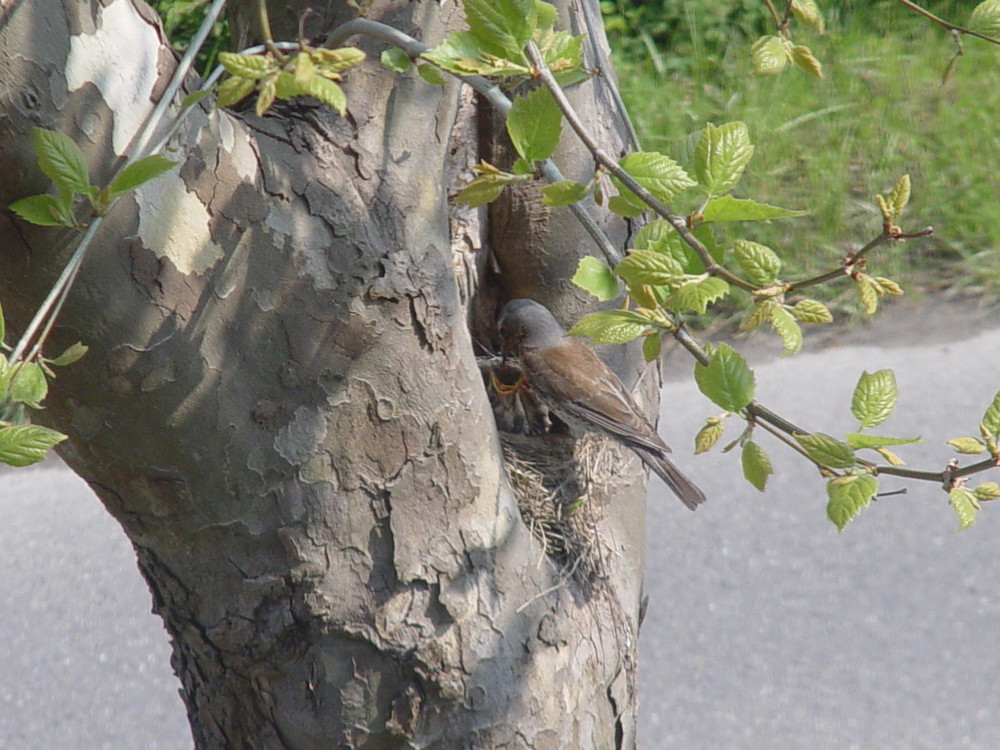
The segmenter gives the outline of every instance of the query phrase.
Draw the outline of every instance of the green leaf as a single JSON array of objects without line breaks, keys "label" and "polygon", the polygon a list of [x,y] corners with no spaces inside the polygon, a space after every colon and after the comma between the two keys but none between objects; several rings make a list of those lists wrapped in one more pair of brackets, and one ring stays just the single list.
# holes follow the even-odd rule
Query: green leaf
[{"label": "green leaf", "polygon": [[736,185],[753,154],[754,148],[750,141],[749,132],[745,123],[737,121],[717,127],[710,123],[705,126],[694,154],[693,168],[697,180],[709,195],[721,195]]},{"label": "green leaf", "polygon": [[589,187],[573,180],[565,179],[549,184],[541,189],[543,204],[550,206],[561,206],[571,204],[583,199],[588,193]]},{"label": "green leaf", "polygon": [[456,201],[467,204],[471,209],[490,202],[499,197],[505,187],[516,178],[512,175],[502,174],[485,174],[472,179],[456,196]]},{"label": "green leaf", "polygon": [[13,202],[9,205],[9,209],[25,220],[34,224],[42,226],[75,226],[75,221],[71,215],[67,215],[60,200],[54,196],[47,194],[40,194],[26,197]]},{"label": "green leaf", "polygon": [[277,95],[277,85],[279,81],[284,81],[287,94],[293,82],[291,75],[286,72],[282,72],[276,76],[270,76],[261,80],[258,86],[258,93],[257,100],[255,104],[255,113],[258,117],[262,117],[267,110],[271,107]]},{"label": "green leaf", "polygon": [[[726,248],[718,242],[715,236],[713,227],[709,224],[703,224],[694,229],[693,234],[703,245],[708,252],[711,258],[717,263],[722,264],[725,258]],[[689,256],[700,272],[706,270],[691,248],[684,244],[682,246],[684,250]]]},{"label": "green leaf", "polygon": [[558,106],[548,90],[541,87],[533,90],[524,96],[516,96],[507,117],[507,131],[516,150],[527,162],[542,160],[551,156],[559,142],[562,126],[562,116]]},{"label": "green leaf", "polygon": [[863,372],[859,379],[852,396],[851,407],[851,412],[859,422],[860,428],[864,429],[878,425],[888,417],[896,403],[897,395],[897,389],[892,369],[883,369],[873,373]]},{"label": "green leaf", "polygon": [[765,297],[758,297],[739,326],[740,330],[747,331],[755,330],[763,323],[770,320],[774,310],[780,306],[776,299]]},{"label": "green leaf", "polygon": [[987,0],[978,4],[972,11],[968,24],[970,29],[979,33],[995,38],[1000,37],[1000,0]]},{"label": "green leaf", "polygon": [[959,486],[954,488],[949,491],[949,503],[955,512],[959,522],[958,530],[960,531],[974,524],[976,519],[976,512],[978,509],[978,502],[973,493],[964,487]]},{"label": "green leaf", "polygon": [[41,426],[29,424],[5,427],[0,427],[0,462],[13,466],[20,467],[26,466],[42,460],[49,449],[60,442],[66,439],[65,435]]},{"label": "green leaf", "polygon": [[220,52],[218,58],[220,63],[227,72],[238,78],[255,80],[276,69],[277,65],[273,60],[261,55],[240,54],[227,52]]},{"label": "green leaf", "polygon": [[174,167],[177,163],[158,154],[153,154],[128,164],[111,183],[110,190],[112,196],[116,196],[129,191],[159,176]]},{"label": "green leaf", "polygon": [[987,501],[997,499],[1000,495],[1000,485],[991,481],[982,483],[976,486],[972,491],[977,500],[982,501]]},{"label": "green leaf", "polygon": [[[5,321],[2,308],[2,304],[0,304],[0,345],[2,345],[5,337]],[[1,355],[0,359],[4,359]]]},{"label": "green leaf", "polygon": [[727,282],[717,277],[707,277],[686,283],[676,289],[664,303],[667,307],[678,312],[692,311],[701,314],[705,314],[708,305],[725,297],[729,294],[730,288]]},{"label": "green leaf", "polygon": [[747,441],[743,446],[741,453],[741,461],[743,473],[748,482],[759,491],[764,492],[768,477],[773,473],[772,464],[765,450],[753,441]]},{"label": "green leaf", "polygon": [[947,442],[955,451],[961,454],[974,455],[985,452],[987,448],[981,441],[974,437],[968,436],[963,436],[950,439]]},{"label": "green leaf", "polygon": [[543,0],[536,0],[535,4],[537,17],[537,29],[548,29],[552,27],[557,19],[558,13],[554,5]]},{"label": "green leaf", "polygon": [[185,109],[195,104],[208,95],[209,90],[205,89],[198,89],[189,93],[182,98],[180,105],[181,109]]},{"label": "green leaf", "polygon": [[439,68],[431,64],[421,63],[416,65],[417,72],[424,81],[432,85],[443,85],[447,80]]},{"label": "green leaf", "polygon": [[853,451],[850,446],[824,433],[817,433],[807,434],[794,434],[793,436],[800,445],[813,460],[822,465],[831,468],[850,468],[854,466],[856,461]]},{"label": "green leaf", "polygon": [[256,84],[254,80],[246,78],[235,77],[231,77],[218,86],[216,102],[218,107],[229,107],[239,102],[255,90]]},{"label": "green leaf", "polygon": [[751,47],[752,64],[755,73],[759,75],[774,75],[782,72],[788,63],[788,54],[784,44],[780,38],[772,35],[767,35],[758,39]]},{"label": "green leaf", "polygon": [[[704,272],[704,268],[694,251],[686,243],[668,221],[661,219],[657,219],[646,224],[638,230],[633,240],[634,249],[649,249],[669,256],[681,265],[685,273],[697,274]],[[713,238],[702,230],[708,229],[702,225],[695,232],[695,236],[704,243],[711,254],[715,248],[712,244]]]},{"label": "green leaf", "polygon": [[894,218],[902,214],[902,213],[909,201],[911,192],[911,183],[909,174],[904,174],[897,182],[887,198],[887,204]]},{"label": "green leaf", "polygon": [[295,55],[293,63],[293,76],[296,83],[301,85],[305,84],[308,80],[316,74],[316,67],[308,53],[304,51],[300,51]]},{"label": "green leaf", "polygon": [[750,221],[760,221],[778,218],[801,216],[809,212],[786,209],[758,202],[748,199],[737,199],[727,194],[710,199],[702,212],[702,219],[707,222]]},{"label": "green leaf", "polygon": [[500,57],[485,58],[483,54],[485,50],[482,41],[475,35],[469,32],[454,32],[435,48],[422,54],[421,57],[447,71],[461,75],[466,74],[477,74],[487,76],[529,76],[531,72],[528,67]]},{"label": "green leaf", "polygon": [[995,395],[990,405],[984,413],[982,420],[982,424],[989,435],[995,436],[1000,435],[1000,390]]},{"label": "green leaf", "polygon": [[67,136],[59,132],[35,127],[33,131],[33,147],[40,168],[58,188],[75,193],[88,194],[91,189],[86,162],[78,146]]},{"label": "green leaf", "polygon": [[827,485],[828,502],[827,511],[828,518],[842,531],[848,522],[858,514],[862,508],[866,507],[878,491],[878,481],[870,475],[861,475],[853,474],[830,480]]},{"label": "green leaf", "polygon": [[[674,160],[663,154],[656,152],[632,152],[619,161],[619,165],[656,198],[662,202],[668,202],[679,193],[697,184]],[[633,193],[612,176],[612,181],[623,197],[636,205],[642,205],[642,201]]]},{"label": "green leaf", "polygon": [[616,344],[631,341],[646,331],[650,326],[649,320],[633,311],[616,309],[599,311],[585,315],[568,331],[568,335],[589,337],[593,344]]},{"label": "green leaf", "polygon": [[47,394],[48,385],[44,373],[37,363],[31,362],[21,364],[12,365],[11,371],[12,379],[9,385],[9,396],[12,401],[27,404],[37,409]]},{"label": "green leaf", "polygon": [[314,48],[309,52],[319,74],[335,80],[340,80],[339,73],[362,62],[367,57],[363,51],[355,47],[344,47],[336,49]]},{"label": "green leaf", "polygon": [[797,320],[807,323],[823,324],[832,322],[833,317],[828,308],[822,303],[818,301],[810,299],[802,299],[795,304],[791,311]]},{"label": "green leaf", "polygon": [[619,262],[613,270],[614,274],[621,277],[630,285],[667,285],[683,280],[684,276],[683,269],[679,263],[669,256],[652,250],[641,250],[631,249],[623,260]]},{"label": "green leaf", "polygon": [[652,362],[656,360],[660,357],[662,349],[662,340],[659,332],[654,332],[648,334],[643,337],[642,350],[644,361],[648,362]]},{"label": "green leaf", "polygon": [[809,47],[802,45],[792,45],[790,52],[791,58],[793,62],[806,72],[818,79],[823,79],[822,65],[820,61],[815,57]]},{"label": "green leaf", "polygon": [[872,278],[877,286],[877,290],[879,294],[894,296],[899,296],[904,294],[904,292],[900,285],[894,281],[885,277],[877,276]]},{"label": "green leaf", "polygon": [[618,297],[619,293],[618,281],[604,262],[593,256],[586,256],[580,259],[577,270],[572,279],[573,283],[591,294],[601,301],[609,301]]},{"label": "green leaf", "polygon": [[868,315],[872,315],[877,311],[878,305],[878,288],[867,274],[858,273],[855,277],[856,288],[858,292],[864,313]]},{"label": "green leaf", "polygon": [[735,259],[751,282],[759,286],[767,286],[774,283],[781,268],[781,262],[777,255],[768,247],[758,243],[745,240],[735,240],[733,247]]},{"label": "green leaf", "polygon": [[524,47],[531,37],[537,24],[538,10],[535,0],[465,0],[463,4],[470,32],[479,39],[481,50],[501,57],[516,60],[520,59]]},{"label": "green leaf", "polygon": [[802,331],[794,316],[782,306],[778,305],[772,309],[769,321],[772,327],[782,340],[783,344],[783,356],[797,352],[801,348],[803,341]]},{"label": "green leaf", "polygon": [[921,442],[921,438],[917,437],[913,438],[899,438],[858,433],[846,433],[845,438],[848,444],[855,450],[865,448],[874,448],[892,445],[899,445],[917,443]]},{"label": "green leaf", "polygon": [[[540,49],[546,63],[559,85],[565,88],[586,79],[591,76],[591,72],[583,67],[582,54],[582,47],[583,35],[572,35],[564,31],[536,31],[534,38]],[[544,3],[551,8],[555,7]]]},{"label": "green leaf", "polygon": [[792,0],[791,7],[792,12],[797,20],[804,25],[808,26],[821,34],[824,32],[824,22],[823,17],[815,0]]},{"label": "green leaf", "polygon": [[608,205],[608,209],[618,215],[628,218],[632,218],[641,214],[644,210],[641,206],[637,206],[633,203],[620,195],[609,198]]},{"label": "green leaf", "polygon": [[514,162],[510,170],[516,175],[521,175],[523,176],[536,174],[532,163],[520,157],[518,157]]},{"label": "green leaf", "polygon": [[707,365],[696,363],[694,369],[695,380],[701,392],[714,403],[729,412],[738,412],[750,403],[753,397],[755,386],[754,374],[740,354],[723,342],[712,354]]},{"label": "green leaf", "polygon": [[679,262],[683,262],[683,255],[675,252],[676,243],[682,240],[666,219],[655,219],[642,226],[636,233],[633,239],[633,245],[635,249],[650,249],[669,254]]},{"label": "green leaf", "polygon": [[80,342],[76,342],[69,347],[60,355],[53,359],[46,360],[47,364],[59,367],[71,364],[82,358],[88,352],[88,347]]},{"label": "green leaf", "polygon": [[297,95],[309,95],[330,106],[343,116],[346,110],[347,102],[343,90],[337,83],[322,77],[314,76],[298,86]]},{"label": "green leaf", "polygon": [[722,436],[724,432],[724,425],[722,420],[718,417],[711,417],[706,420],[706,424],[697,432],[695,439],[695,455],[709,451],[718,441]]},{"label": "green leaf", "polygon": [[403,50],[395,47],[382,51],[380,58],[381,63],[385,68],[398,73],[402,73],[407,71],[411,64],[410,56]]}]

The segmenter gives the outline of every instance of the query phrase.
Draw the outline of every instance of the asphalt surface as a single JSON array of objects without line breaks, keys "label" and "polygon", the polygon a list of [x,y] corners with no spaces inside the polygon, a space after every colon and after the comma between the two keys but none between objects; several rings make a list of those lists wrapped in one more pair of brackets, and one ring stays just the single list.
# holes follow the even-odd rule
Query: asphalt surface
[{"label": "asphalt surface", "polygon": [[[908,494],[883,498],[866,509],[840,533],[825,517],[826,489],[818,474],[772,439],[760,438],[776,468],[764,495],[740,479],[738,452],[691,457],[690,439],[706,416],[718,411],[686,383],[670,383],[664,391],[660,430],[674,446],[678,462],[705,489],[710,501],[691,514],[653,477],[648,514],[649,538],[645,585],[651,599],[640,639],[640,739],[644,748],[714,749],[905,750],[1000,747],[1000,649],[995,641],[1000,630],[1000,505],[985,504],[975,525],[959,533],[946,495],[934,485],[883,478],[882,490],[909,487]],[[860,371],[894,368],[900,395],[894,415],[873,434],[923,437],[924,443],[898,449],[911,467],[938,470],[953,454],[943,441],[960,434],[977,434],[978,421],[1000,386],[997,370],[1000,330],[957,343],[894,348],[885,345],[837,348],[756,367],[759,400],[805,428],[835,434],[856,429],[848,405]],[[960,319],[950,331],[955,338],[964,335]],[[726,440],[737,437],[738,425],[731,425]]]},{"label": "asphalt surface", "polygon": [[[689,444],[703,417],[718,411],[683,381],[664,389],[662,432],[674,446],[677,460],[711,497],[695,514],[688,511],[652,478],[646,586],[651,600],[640,643],[641,739],[642,748],[822,750],[1000,748],[1000,651],[994,642],[1000,626],[1000,558],[994,551],[1000,530],[1000,506],[985,505],[975,526],[960,533],[944,494],[930,486],[885,479],[883,489],[910,486],[909,494],[882,498],[839,534],[826,519],[824,482],[790,452],[764,438],[776,470],[764,495],[738,480],[738,454],[691,456]],[[172,750],[192,747],[185,715],[169,665],[169,645],[134,563],[128,541],[86,486],[65,468],[49,466],[0,474],[0,744],[2,750]],[[854,428],[847,404],[860,371],[893,367],[901,393],[896,413],[877,433],[924,437],[925,443],[899,450],[913,467],[937,468],[951,455],[942,442],[958,433],[974,434],[978,418],[1000,385],[996,372],[1000,330],[964,341],[909,347],[841,347],[756,366],[759,399],[802,426],[835,434]]]}]

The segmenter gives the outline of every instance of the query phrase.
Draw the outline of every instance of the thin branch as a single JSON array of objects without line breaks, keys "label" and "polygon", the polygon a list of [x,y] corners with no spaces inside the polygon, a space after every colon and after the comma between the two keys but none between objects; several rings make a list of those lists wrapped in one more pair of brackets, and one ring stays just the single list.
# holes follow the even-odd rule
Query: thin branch
[{"label": "thin branch", "polygon": [[945,29],[974,37],[996,45],[1000,45],[1000,39],[995,38],[949,22],[933,14],[910,0],[897,0],[902,4],[945,28]]},{"label": "thin branch", "polygon": [[615,104],[617,110],[626,130],[628,141],[634,151],[641,151],[639,137],[629,114],[614,77],[611,72],[612,68],[604,49],[598,42],[597,23],[594,17],[594,8],[597,4],[596,0],[578,0],[587,30],[587,38],[592,48],[599,73],[603,78]]},{"label": "thin branch", "polygon": [[933,227],[929,227],[913,233],[899,233],[891,234],[884,231],[857,252],[848,257],[840,268],[807,279],[792,283],[787,287],[786,292],[792,292],[806,287],[820,284],[850,274],[850,268],[870,252],[890,240],[899,240],[917,238],[928,236],[934,232]]},{"label": "thin branch", "polygon": [[[334,48],[341,46],[350,38],[357,35],[373,37],[403,50],[413,61],[432,48],[406,34],[382,23],[360,18],[348,22],[334,29],[323,43],[323,47]],[[578,202],[569,205],[570,210],[595,242],[610,265],[615,266],[621,259],[621,253],[593,217],[589,214],[584,206]],[[460,75],[449,73],[470,86],[485,98],[501,115],[506,116],[513,104],[498,86],[480,75]],[[550,183],[566,179],[553,160],[547,159],[539,163],[539,171]]]},{"label": "thin branch", "polygon": [[612,174],[656,213],[670,223],[687,245],[693,249],[709,274],[724,279],[729,283],[750,292],[756,290],[755,286],[736,276],[715,262],[706,248],[691,232],[684,217],[676,213],[649,192],[604,151],[589,133],[547,66],[534,42],[529,42],[526,48],[530,60],[543,84],[548,88],[566,120],[593,157],[596,163]]},{"label": "thin branch", "polygon": [[837,278],[849,273],[849,267],[854,264],[868,253],[891,239],[889,234],[884,231],[858,251],[849,257],[841,267],[808,279],[792,283],[787,287],[787,292],[796,291],[806,287],[820,284]]},{"label": "thin branch", "polygon": [[771,15],[776,27],[780,30],[781,26],[781,18],[778,13],[772,1],[773,0],[763,0],[768,9]]}]

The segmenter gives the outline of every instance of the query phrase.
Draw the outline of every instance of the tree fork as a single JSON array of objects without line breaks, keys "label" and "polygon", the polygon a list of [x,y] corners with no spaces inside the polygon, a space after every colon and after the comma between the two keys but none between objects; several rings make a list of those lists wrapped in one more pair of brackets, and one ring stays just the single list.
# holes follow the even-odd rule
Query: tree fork
[{"label": "tree fork", "polygon": [[[459,181],[448,155],[470,132],[458,85],[433,88],[414,75],[398,76],[378,66],[380,45],[360,40],[370,59],[349,77],[347,117],[307,103],[292,103],[263,118],[203,109],[175,139],[180,167],[119,203],[98,234],[53,334],[53,347],[82,339],[91,348],[85,359],[60,373],[41,418],[71,436],[62,456],[87,480],[130,537],[172,642],[197,748],[456,747],[634,747],[634,650],[641,570],[643,481],[633,461],[627,490],[605,507],[598,531],[609,547],[604,596],[584,597],[546,557],[522,521],[507,482],[453,267],[448,191]],[[65,131],[84,149],[95,178],[108,172],[169,78],[174,61],[154,15],[142,4],[41,1],[4,5],[0,41],[7,53],[0,82],[0,153],[14,178],[0,185],[2,204],[44,189],[29,150],[32,125]],[[27,225],[5,213],[0,221],[1,295],[14,332],[23,328],[73,248],[73,232]],[[457,10],[432,3],[375,3],[369,14],[433,44],[460,21]],[[521,252],[562,258],[575,241],[567,211],[528,218],[528,205],[509,207],[505,227],[530,226]],[[607,124],[611,117],[595,81],[579,86],[577,107]],[[294,38],[299,4],[285,3],[271,19],[276,38]],[[237,39],[256,41],[246,26],[256,2],[234,3]],[[557,156],[581,171],[593,168],[583,151]],[[536,288],[564,285],[547,270]],[[609,151],[621,147],[608,124]]]}]

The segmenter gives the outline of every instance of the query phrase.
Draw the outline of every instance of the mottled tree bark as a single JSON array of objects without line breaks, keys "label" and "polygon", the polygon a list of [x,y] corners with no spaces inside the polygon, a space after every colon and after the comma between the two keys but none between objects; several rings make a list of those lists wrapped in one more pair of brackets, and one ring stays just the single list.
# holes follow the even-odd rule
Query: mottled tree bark
[{"label": "mottled tree bark", "polygon": [[[496,299],[531,293],[565,313],[571,309],[568,275],[591,246],[565,210],[548,210],[522,195],[490,211],[455,217],[448,200],[480,146],[478,104],[454,82],[442,88],[380,68],[378,43],[358,39],[370,60],[349,74],[347,117],[306,100],[280,105],[263,118],[203,107],[171,145],[181,166],[121,202],[103,225],[54,332],[49,352],[80,339],[91,348],[85,359],[59,373],[40,419],[70,435],[61,455],[89,483],[128,535],[174,645],[174,659],[197,748],[601,748],[634,747],[636,624],[641,577],[643,481],[637,462],[629,457],[622,485],[595,522],[606,553],[599,588],[587,592],[549,560],[521,518],[505,474],[491,410],[474,357],[473,341],[489,341]],[[153,13],[132,1],[0,0],[0,205],[47,188],[30,150],[32,125],[59,129],[82,146],[96,182],[104,181],[167,82],[175,63]],[[22,330],[72,250],[76,232],[28,225],[6,212],[0,214],[0,294],[13,334]],[[370,14],[432,44],[461,21],[454,3],[376,2]],[[617,149],[609,112],[595,80],[576,90],[577,100]],[[558,157],[567,173],[587,175],[590,160],[571,142]],[[295,3],[275,9],[276,35],[294,35]],[[245,1],[234,8],[238,38],[254,41]],[[502,245],[500,278],[486,274],[486,244]],[[610,224],[609,231],[622,240],[626,227]]]}]

